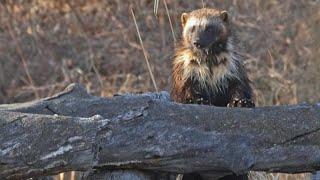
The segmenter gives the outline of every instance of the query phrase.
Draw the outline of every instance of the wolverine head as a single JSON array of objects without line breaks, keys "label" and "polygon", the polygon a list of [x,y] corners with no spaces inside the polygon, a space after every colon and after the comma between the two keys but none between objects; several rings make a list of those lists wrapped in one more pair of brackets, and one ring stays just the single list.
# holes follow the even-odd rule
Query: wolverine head
[{"label": "wolverine head", "polygon": [[187,13],[183,13],[181,16],[181,20],[183,28],[183,41],[184,45],[190,49],[195,53],[199,55],[207,55],[211,54],[214,55],[218,55],[224,52],[227,52],[227,41],[230,33],[228,20],[228,14],[226,11],[222,11],[214,9],[202,8],[204,9],[200,9]]}]

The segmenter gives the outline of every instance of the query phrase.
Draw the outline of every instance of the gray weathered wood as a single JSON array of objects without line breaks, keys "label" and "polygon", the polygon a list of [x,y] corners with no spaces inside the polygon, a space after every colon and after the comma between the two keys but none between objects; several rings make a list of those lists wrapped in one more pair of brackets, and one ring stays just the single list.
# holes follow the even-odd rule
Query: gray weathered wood
[{"label": "gray weathered wood", "polygon": [[176,178],[177,176],[176,174],[160,173],[134,170],[118,170],[108,171],[100,170],[102,171],[96,170],[98,171],[92,171],[86,175],[85,174],[84,179],[89,180],[180,180]]},{"label": "gray weathered wood", "polygon": [[293,173],[320,170],[320,104],[310,105],[304,105],[249,108],[224,108],[195,105],[178,104],[170,101],[167,93],[148,93],[140,95],[125,95],[106,98],[91,96],[79,85],[71,85],[64,92],[46,99],[22,104],[0,105],[0,178],[23,178],[41,176],[71,170],[85,171],[90,169],[109,170],[126,169],[183,173],[196,171],[209,177],[215,177],[233,172],[242,173],[252,170]]}]

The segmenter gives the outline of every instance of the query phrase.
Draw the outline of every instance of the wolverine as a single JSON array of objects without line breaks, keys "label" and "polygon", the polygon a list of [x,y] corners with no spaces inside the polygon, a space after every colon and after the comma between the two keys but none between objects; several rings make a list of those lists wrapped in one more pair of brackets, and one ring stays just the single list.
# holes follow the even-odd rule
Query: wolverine
[{"label": "wolverine", "polygon": [[173,62],[171,98],[175,101],[181,103],[191,103],[217,106],[240,107],[254,107],[254,103],[252,99],[252,89],[243,62],[243,58],[240,54],[237,45],[235,32],[231,25],[227,11],[207,8],[204,8],[181,14],[181,21],[183,29],[181,41],[176,44]]},{"label": "wolverine", "polygon": [[[229,16],[227,12],[222,10],[203,8],[187,13],[181,14],[181,21],[183,29],[181,41],[176,44],[173,62],[171,98],[175,101],[181,103],[191,103],[217,106],[240,107],[254,107],[252,88],[243,63],[243,58],[240,54],[236,41],[236,37],[234,29],[229,21]],[[241,175],[231,174],[231,175],[220,178],[220,180],[248,180],[247,174]],[[200,174],[196,173],[182,175],[182,180],[199,180],[203,179]]]}]

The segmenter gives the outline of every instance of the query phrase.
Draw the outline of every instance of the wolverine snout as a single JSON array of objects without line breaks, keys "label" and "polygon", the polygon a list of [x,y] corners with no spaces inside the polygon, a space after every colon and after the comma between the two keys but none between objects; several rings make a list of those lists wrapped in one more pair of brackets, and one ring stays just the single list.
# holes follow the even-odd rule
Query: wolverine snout
[{"label": "wolverine snout", "polygon": [[203,49],[208,48],[212,43],[213,45],[214,40],[210,37],[208,39],[208,36],[200,34],[197,34],[192,38],[191,43],[194,47],[194,48],[199,49]]},{"label": "wolverine snout", "polygon": [[206,29],[202,27],[196,27],[196,29],[194,32],[190,32],[189,37],[190,35],[190,42],[189,40],[190,45],[194,47],[195,49],[200,50],[206,49],[219,48],[219,46],[218,45],[221,40],[220,36],[221,32],[217,27],[213,27],[207,28]]},{"label": "wolverine snout", "polygon": [[198,48],[199,49],[203,48],[203,44],[201,43],[199,39],[195,40],[193,42],[194,47]]}]

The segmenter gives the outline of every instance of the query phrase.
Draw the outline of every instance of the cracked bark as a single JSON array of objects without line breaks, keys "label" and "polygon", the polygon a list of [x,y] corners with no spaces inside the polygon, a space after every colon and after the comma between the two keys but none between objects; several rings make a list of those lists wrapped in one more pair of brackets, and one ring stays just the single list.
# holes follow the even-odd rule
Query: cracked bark
[{"label": "cracked bark", "polygon": [[232,173],[242,173],[252,170],[293,173],[314,171],[320,169],[320,104],[310,105],[280,106],[251,108],[224,108],[196,105],[179,104],[171,102],[166,92],[137,95],[130,94],[108,98],[95,97],[90,95],[79,85],[71,85],[63,92],[49,98],[21,104],[0,105],[0,179],[15,179],[42,176],[72,170],[96,170],[99,174],[95,173],[87,178],[129,176],[151,179],[158,177],[165,179],[170,179],[165,173],[178,173],[199,172],[204,176],[213,178]]}]

